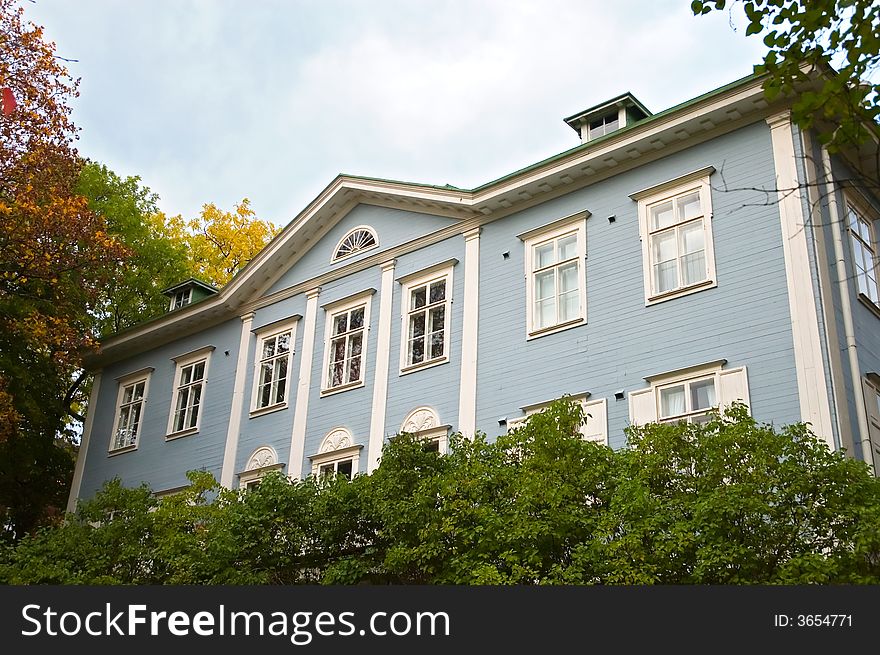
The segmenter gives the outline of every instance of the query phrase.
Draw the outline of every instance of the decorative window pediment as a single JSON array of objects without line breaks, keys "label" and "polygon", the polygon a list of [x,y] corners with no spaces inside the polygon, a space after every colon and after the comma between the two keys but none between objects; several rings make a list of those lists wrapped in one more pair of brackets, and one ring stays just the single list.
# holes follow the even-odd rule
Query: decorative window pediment
[{"label": "decorative window pediment", "polygon": [[340,241],[334,250],[331,263],[344,259],[362,251],[371,249],[378,246],[378,239],[374,230],[367,226],[358,226],[347,233]]},{"label": "decorative window pediment", "polygon": [[279,462],[276,451],[270,446],[261,446],[256,449],[247,460],[244,471],[238,474],[239,480],[239,487],[243,489],[250,489],[260,484],[263,477],[267,474],[273,471],[280,471],[285,465]]}]

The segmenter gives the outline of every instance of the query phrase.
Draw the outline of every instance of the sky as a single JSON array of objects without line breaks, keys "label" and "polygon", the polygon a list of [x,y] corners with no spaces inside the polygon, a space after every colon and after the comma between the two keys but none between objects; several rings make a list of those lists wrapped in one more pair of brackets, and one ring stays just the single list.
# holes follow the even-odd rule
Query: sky
[{"label": "sky", "polygon": [[340,173],[471,188],[578,145],[578,136],[561,119],[628,91],[655,113],[749,74],[765,52],[759,37],[745,37],[745,21],[737,8],[694,18],[688,0],[430,0],[23,0],[26,18],[42,26],[71,71],[81,82],[72,117],[80,130],[78,151],[123,176],[137,176],[160,197],[159,207],[168,214],[194,218],[207,202],[228,210],[247,196],[258,217],[284,227]]}]

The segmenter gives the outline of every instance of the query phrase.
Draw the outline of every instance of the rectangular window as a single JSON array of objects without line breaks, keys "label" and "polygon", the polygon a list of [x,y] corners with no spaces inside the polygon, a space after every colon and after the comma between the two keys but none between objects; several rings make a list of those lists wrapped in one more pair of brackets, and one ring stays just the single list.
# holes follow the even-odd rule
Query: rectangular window
[{"label": "rectangular window", "polygon": [[296,320],[280,325],[276,324],[257,333],[258,339],[255,366],[255,382],[252,412],[273,409],[282,409],[287,406],[294,351],[293,347],[296,327]]},{"label": "rectangular window", "polygon": [[117,404],[117,408],[110,448],[111,452],[136,448],[141,427],[149,379],[149,373],[121,378]]},{"label": "rectangular window", "polygon": [[214,348],[210,346],[175,358],[176,366],[172,399],[172,409],[167,432],[168,437],[176,437],[197,432],[204,402],[204,393],[207,377],[210,355]]},{"label": "rectangular window", "polygon": [[714,254],[711,223],[711,202],[709,182],[709,169],[705,169],[671,182],[632,195],[638,202],[643,245],[646,304],[680,296],[715,284]]},{"label": "rectangular window", "polygon": [[619,114],[615,112],[602,118],[590,122],[588,140],[592,140],[607,134],[618,129],[619,125]]},{"label": "rectangular window", "polygon": [[324,369],[322,389],[324,393],[338,391],[364,385],[365,375],[365,350],[367,342],[371,295],[362,295],[352,301],[328,306],[325,345]]},{"label": "rectangular window", "polygon": [[544,232],[534,232],[525,238],[527,290],[527,322],[529,337],[582,323],[586,320],[586,300],[584,264],[586,253],[585,220],[575,220],[563,226]]},{"label": "rectangular window", "polygon": [[701,423],[708,421],[708,412],[713,408],[717,407],[715,383],[715,375],[706,378],[691,380],[658,388],[659,408],[659,421],[664,422],[674,422],[683,421]]},{"label": "rectangular window", "polygon": [[318,466],[318,476],[323,478],[332,476],[341,475],[350,480],[353,476],[353,458],[349,458],[325,463]]},{"label": "rectangular window", "polygon": [[867,214],[849,200],[846,201],[846,217],[850,232],[854,263],[854,270],[857,283],[858,292],[867,298],[876,305],[880,305],[880,287],[878,287],[878,259],[875,239],[873,233],[873,222]]},{"label": "rectangular window", "polygon": [[187,305],[191,302],[192,290],[193,289],[190,288],[178,291],[172,297],[170,309],[173,310],[178,309]]},{"label": "rectangular window", "polygon": [[403,342],[401,348],[401,372],[449,361],[449,340],[452,287],[452,265],[441,269],[434,268],[427,273],[421,273],[401,279],[403,286],[402,296]]}]

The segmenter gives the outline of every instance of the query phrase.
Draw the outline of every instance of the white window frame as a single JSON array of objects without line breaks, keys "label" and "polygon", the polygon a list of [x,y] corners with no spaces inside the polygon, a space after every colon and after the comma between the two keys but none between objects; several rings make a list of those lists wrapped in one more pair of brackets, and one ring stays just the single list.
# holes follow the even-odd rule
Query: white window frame
[{"label": "white window frame", "polygon": [[442,455],[447,453],[448,445],[448,438],[451,425],[441,424],[438,413],[432,407],[422,406],[411,411],[404,420],[398,434],[411,434],[420,439],[426,444],[437,444],[438,453]]},{"label": "white window frame", "polygon": [[[295,358],[295,343],[297,335],[298,317],[267,325],[254,331],[256,338],[256,346],[254,358],[252,393],[250,415],[252,417],[288,408],[289,402],[291,385],[294,380],[293,375],[293,365]],[[263,346],[267,340],[274,339],[288,331],[290,335],[289,348],[287,354],[287,374],[283,400],[263,406],[259,406],[260,396],[262,364],[268,359],[277,360],[282,356],[274,355],[270,358],[262,358]],[[274,388],[277,382],[273,374],[272,387]]]},{"label": "white window frame", "polygon": [[[322,372],[321,397],[365,386],[366,377],[367,351],[369,342],[371,306],[372,296],[375,292],[375,288],[371,290],[325,305],[325,326],[324,349]],[[330,382],[331,347],[333,338],[332,331],[335,317],[343,313],[347,313],[361,306],[365,307],[362,334],[360,379],[331,387]],[[351,333],[350,329],[346,334]]]},{"label": "white window frame", "polygon": [[[722,359],[645,377],[651,387],[630,392],[630,421],[634,424],[644,424],[637,420],[635,415],[645,413],[646,405],[651,415],[649,422],[667,423],[692,422],[706,415],[713,410],[723,410],[734,401],[742,402],[750,409],[750,398],[746,366],[730,368],[724,368],[728,360]],[[690,385],[709,379],[713,380],[715,401],[711,408],[695,409],[691,406]],[[685,411],[675,415],[661,416],[662,402],[661,395],[664,390],[683,385],[685,389]],[[634,408],[637,402],[640,409]]]},{"label": "white window frame", "polygon": [[[712,220],[712,204],[710,180],[714,167],[708,167],[635,193],[629,197],[637,201],[643,260],[643,275],[646,306],[669,300],[717,286]],[[698,221],[702,221],[704,255],[706,272],[705,279],[686,284],[682,284],[681,259],[679,233],[682,226]],[[655,284],[653,248],[653,239],[657,234],[671,232],[675,233],[677,287],[659,292],[654,292]],[[696,191],[700,193],[701,216],[674,222],[666,227],[654,230],[651,224],[651,209],[660,204],[675,200]]]},{"label": "white window frame", "polygon": [[[607,411],[607,402],[605,398],[591,399],[591,393],[584,393],[567,397],[571,401],[580,404],[583,408],[586,420],[578,430],[585,439],[608,446]],[[559,399],[554,399],[524,406],[520,408],[524,415],[507,419],[506,424],[508,433],[526,424],[531,417],[542,412]],[[603,438],[599,440],[590,436],[590,428],[589,421],[593,419],[597,420],[600,415],[604,421]]]},{"label": "white window frame", "polygon": [[[191,352],[172,358],[176,365],[172,385],[172,393],[171,404],[166,432],[166,442],[175,439],[198,433],[204,412],[205,401],[209,376],[210,361],[214,346],[207,346]],[[177,406],[181,389],[185,387],[189,389],[195,388],[195,384],[191,382],[184,385],[180,384],[181,374],[185,368],[204,362],[204,372],[200,382],[201,389],[199,393],[199,409],[196,416],[195,424],[175,431],[175,421],[177,413]]]},{"label": "white window frame", "polygon": [[280,471],[284,468],[284,464],[278,461],[278,457],[275,449],[270,446],[265,445],[257,448],[248,459],[245,466],[245,470],[237,474],[239,479],[239,488],[246,491],[260,484],[261,480],[269,473],[275,471]]},{"label": "white window frame", "polygon": [[[586,222],[589,212],[580,212],[537,229],[518,235],[523,242],[525,250],[526,310],[526,339],[536,338],[585,324],[587,320],[586,272]],[[535,282],[537,274],[552,269],[557,270],[561,265],[576,261],[577,270],[579,311],[575,317],[539,328],[535,327],[537,319],[535,308]],[[570,234],[576,235],[577,243],[577,251],[575,257],[545,267],[540,270],[535,270],[535,248],[551,241],[555,241]],[[559,288],[558,281],[554,284],[557,314],[559,310]]]},{"label": "white window frame", "polygon": [[[877,212],[867,203],[851,193],[845,193],[846,225],[850,235],[850,247],[853,265],[853,276],[855,280],[856,293],[860,300],[876,310],[880,310],[880,242],[877,235],[878,220],[876,216]],[[860,258],[857,250],[859,246],[863,247],[871,257],[871,264],[869,269],[858,265]],[[850,217],[850,212],[855,213],[859,225],[864,225],[867,230],[867,237],[854,227]],[[859,268],[865,268],[864,272],[860,273]],[[870,277],[875,278],[872,285]]]},{"label": "white window frame", "polygon": [[330,431],[322,441],[318,453],[309,457],[311,461],[311,473],[315,476],[320,475],[321,469],[332,465],[335,473],[340,462],[351,461],[352,465],[351,479],[359,473],[360,455],[363,445],[354,445],[353,436],[348,429],[340,427]]},{"label": "white window frame", "polygon": [[170,300],[169,312],[170,311],[181,308],[191,304],[192,300],[192,287],[177,291],[173,295]]},{"label": "white window frame", "polygon": [[[346,260],[359,254],[379,247],[379,241],[377,233],[372,227],[365,225],[359,225],[346,232],[344,236],[338,241],[332,252],[330,264]],[[359,248],[343,255],[339,255],[339,250],[345,241],[359,231],[364,231],[368,233],[372,236],[374,243],[368,246]]]},{"label": "white window frame", "polygon": [[[151,366],[122,376],[116,379],[118,387],[113,426],[108,447],[109,457],[138,449],[139,439],[142,432],[151,376],[154,369]],[[140,414],[132,443],[122,446],[116,446],[116,439],[120,426],[122,415],[124,395],[127,388],[136,386],[142,382],[144,386],[142,396],[139,400],[140,406]],[[135,402],[125,403],[126,406],[133,406]]]},{"label": "white window frame", "polygon": [[[401,303],[401,341],[399,363],[401,375],[445,363],[450,361],[450,344],[453,280],[453,263],[444,263],[397,280],[402,284]],[[420,313],[428,314],[429,309],[444,306],[444,327],[443,355],[432,359],[427,359],[413,364],[408,362],[409,354],[409,331],[411,317]],[[430,285],[441,280],[445,280],[445,301],[432,304],[428,302]],[[416,310],[411,310],[411,293],[421,287],[426,287],[426,305]],[[428,321],[426,316],[424,340],[428,343],[427,325]],[[426,349],[425,354],[430,354]]]}]

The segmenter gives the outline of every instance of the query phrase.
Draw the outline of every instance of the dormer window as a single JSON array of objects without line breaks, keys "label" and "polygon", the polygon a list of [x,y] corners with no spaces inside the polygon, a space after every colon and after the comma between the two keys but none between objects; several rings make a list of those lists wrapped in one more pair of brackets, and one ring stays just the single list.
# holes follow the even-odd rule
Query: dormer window
[{"label": "dormer window", "polygon": [[162,294],[169,298],[169,304],[168,311],[174,311],[180,309],[218,293],[218,289],[209,284],[200,281],[194,278],[191,278],[185,281],[163,290]]},{"label": "dormer window", "polygon": [[169,310],[173,311],[191,303],[192,297],[192,288],[187,288],[175,292],[171,300],[170,306]]},{"label": "dormer window", "polygon": [[588,140],[592,140],[602,136],[618,129],[620,123],[618,111],[590,122],[589,129]]},{"label": "dormer window", "polygon": [[365,226],[359,226],[348,232],[340,241],[335,248],[331,263],[350,257],[357,253],[374,248],[378,246],[378,240],[375,232],[372,228]]}]

